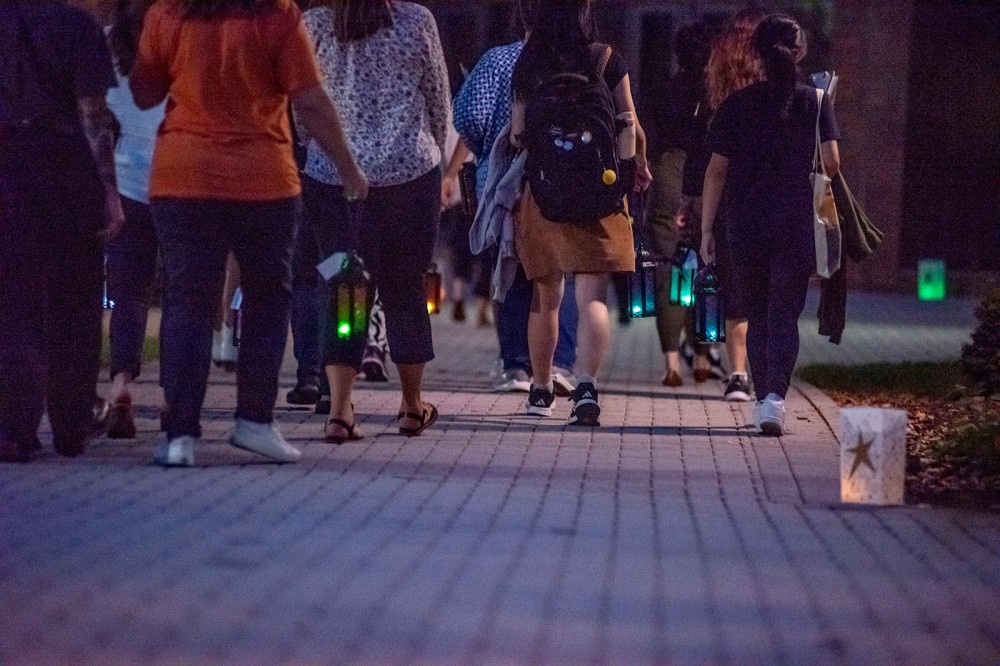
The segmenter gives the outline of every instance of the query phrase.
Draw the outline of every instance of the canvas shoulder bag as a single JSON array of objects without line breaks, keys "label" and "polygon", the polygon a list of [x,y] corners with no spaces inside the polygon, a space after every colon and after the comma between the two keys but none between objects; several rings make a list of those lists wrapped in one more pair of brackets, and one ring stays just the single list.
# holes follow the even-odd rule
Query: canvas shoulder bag
[{"label": "canvas shoulder bag", "polygon": [[813,209],[816,262],[816,272],[820,277],[829,278],[841,268],[841,230],[830,179],[823,161],[821,148],[820,125],[823,91],[817,88],[817,110],[815,128],[815,146],[813,171],[810,177],[813,190]]}]

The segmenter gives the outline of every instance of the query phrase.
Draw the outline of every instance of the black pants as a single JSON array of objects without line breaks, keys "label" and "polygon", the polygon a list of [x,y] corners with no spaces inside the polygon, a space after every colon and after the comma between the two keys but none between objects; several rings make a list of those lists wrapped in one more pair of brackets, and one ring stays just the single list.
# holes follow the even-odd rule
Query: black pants
[{"label": "black pants", "polygon": [[251,202],[219,200],[153,199],[152,206],[163,258],[164,282],[163,315],[161,326],[161,380],[168,408],[167,437],[200,436],[200,414],[206,393],[211,361],[213,322],[222,294],[228,252],[232,250],[239,265],[243,294],[242,334],[237,369],[237,417],[257,423],[271,423],[278,389],[279,373],[287,337],[291,283],[291,253],[300,207],[299,196],[275,201]]},{"label": "black pants", "polygon": [[449,253],[452,272],[455,278],[461,279],[468,283],[474,296],[485,299],[490,299],[491,279],[491,269],[486,259],[489,254],[473,255],[470,248],[469,236],[472,220],[465,214],[460,206],[455,206],[442,213],[441,225]]},{"label": "black pants", "polygon": [[159,249],[156,231],[149,205],[123,197],[122,202],[126,221],[122,232],[107,244],[106,255],[107,295],[114,304],[111,314],[109,331],[111,358],[109,375],[111,379],[124,371],[134,379],[140,375],[148,314],[155,280]]},{"label": "black pants", "polygon": [[88,437],[99,367],[103,273],[103,248],[99,232],[104,224],[104,190],[85,142],[28,135],[21,137],[6,136],[0,143],[0,435],[23,445],[33,442],[47,404],[55,444],[60,451],[72,450]]},{"label": "black pants", "polygon": [[[352,228],[349,223],[348,205],[342,194],[342,188],[331,186],[306,178],[304,188],[305,208],[319,239],[319,244],[324,254],[355,247],[378,292],[384,311],[391,359],[398,365],[410,365],[430,362],[434,357],[430,320],[423,286],[424,276],[432,259],[440,218],[440,170],[435,168],[423,176],[401,185],[371,188],[368,199],[360,205],[360,213]],[[337,364],[359,369],[367,342],[365,337],[342,341],[328,325],[324,333],[324,365]]]},{"label": "black pants", "polygon": [[799,350],[798,320],[804,308],[810,277],[816,268],[811,226],[809,218],[764,219],[751,224],[739,242],[745,253],[734,255],[735,282],[748,317],[747,352],[757,396],[760,400],[772,393],[784,398],[788,390]]}]

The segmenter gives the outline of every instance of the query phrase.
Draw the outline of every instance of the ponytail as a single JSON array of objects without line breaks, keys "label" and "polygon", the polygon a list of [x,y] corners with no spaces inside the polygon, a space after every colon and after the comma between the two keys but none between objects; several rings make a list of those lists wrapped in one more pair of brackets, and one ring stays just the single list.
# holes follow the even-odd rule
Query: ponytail
[{"label": "ponytail", "polygon": [[130,0],[117,0],[114,12],[112,25],[108,36],[109,46],[113,56],[116,68],[122,77],[128,76],[136,59],[138,48],[138,30],[134,20],[130,5]]},{"label": "ponytail", "polygon": [[763,63],[766,79],[770,86],[772,100],[779,109],[782,119],[788,116],[794,94],[798,76],[798,64],[806,54],[806,37],[800,26],[792,18],[782,15],[771,15],[764,19],[758,27],[754,36],[753,45]]}]

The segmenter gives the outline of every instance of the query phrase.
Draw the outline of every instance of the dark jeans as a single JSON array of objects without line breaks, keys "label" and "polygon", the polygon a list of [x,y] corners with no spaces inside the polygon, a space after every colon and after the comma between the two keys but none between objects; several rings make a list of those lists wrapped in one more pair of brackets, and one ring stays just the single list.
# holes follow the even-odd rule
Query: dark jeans
[{"label": "dark jeans", "polygon": [[112,379],[119,373],[126,372],[134,379],[140,374],[148,311],[155,279],[158,250],[158,243],[150,207],[142,203],[122,197],[126,221],[122,232],[106,245],[106,276],[108,296],[114,303],[110,319],[110,375]]},{"label": "dark jeans", "polygon": [[[299,384],[320,381],[323,374],[322,359],[322,331],[329,300],[328,292],[316,265],[334,250],[321,251],[313,219],[329,219],[328,211],[312,209],[322,204],[315,194],[317,183],[303,176],[303,198],[304,210],[295,242],[292,263],[292,288],[291,327],[293,342],[293,353],[297,363],[297,380]],[[346,226],[337,235],[346,236]]]},{"label": "dark jeans", "polygon": [[486,255],[472,255],[469,242],[469,233],[472,222],[459,205],[442,212],[442,225],[454,277],[467,282],[474,296],[486,299],[490,297],[491,271],[485,260]]},{"label": "dark jeans", "polygon": [[[426,271],[431,262],[440,219],[440,169],[434,169],[417,179],[400,185],[372,188],[367,200],[360,205],[355,225],[351,227],[349,206],[342,195],[342,188],[323,184],[305,177],[306,212],[310,217],[324,255],[355,247],[371,277],[384,310],[386,329],[391,358],[398,365],[411,365],[429,362],[434,358],[430,319],[427,309],[423,284]],[[323,364],[337,364],[359,369],[367,340],[363,337],[345,341],[338,338],[332,327],[325,326]]]},{"label": "dark jeans", "polygon": [[101,298],[103,283],[103,243],[98,233],[104,223],[104,191],[88,148],[83,141],[7,134],[0,143],[0,435],[24,446],[34,441],[46,404],[56,447],[76,448],[90,433],[99,367],[101,331]]},{"label": "dark jeans", "polygon": [[199,420],[211,363],[213,323],[222,292],[228,251],[233,250],[241,271],[241,287],[243,291],[242,330],[237,377],[237,417],[260,423],[271,423],[277,394],[279,372],[286,341],[291,284],[291,250],[300,207],[299,197],[267,202],[256,202],[156,199],[152,203],[163,258],[164,278],[163,318],[161,328],[161,380],[168,408],[167,437],[200,436]]},{"label": "dark jeans", "polygon": [[[505,371],[521,369],[531,375],[531,369],[527,330],[533,291],[533,283],[527,279],[522,267],[518,266],[517,274],[504,302],[496,304],[495,316],[501,359]],[[569,274],[566,278],[564,295],[559,314],[559,334],[553,361],[554,366],[572,371],[576,358],[578,311],[575,295],[575,279]]]},{"label": "dark jeans", "polygon": [[747,352],[757,396],[762,399],[772,392],[784,399],[788,389],[799,349],[798,319],[804,307],[810,278],[816,266],[811,227],[808,219],[762,220],[750,225],[746,236],[739,239],[740,246],[747,250],[733,266],[736,284],[740,285],[739,295],[748,315]]}]

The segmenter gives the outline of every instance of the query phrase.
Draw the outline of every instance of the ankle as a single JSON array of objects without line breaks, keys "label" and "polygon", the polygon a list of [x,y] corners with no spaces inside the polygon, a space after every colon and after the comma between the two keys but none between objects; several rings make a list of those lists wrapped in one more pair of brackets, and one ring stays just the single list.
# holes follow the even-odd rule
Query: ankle
[{"label": "ankle", "polygon": [[597,389],[597,382],[596,378],[592,375],[586,374],[579,374],[577,377],[578,386],[580,384],[588,383],[592,384]]}]

